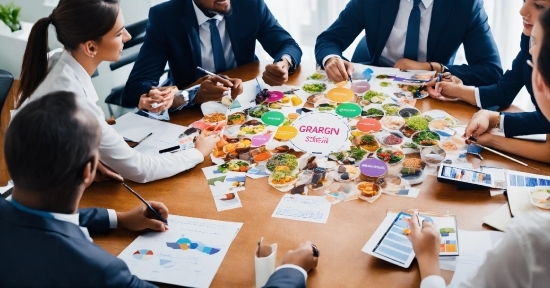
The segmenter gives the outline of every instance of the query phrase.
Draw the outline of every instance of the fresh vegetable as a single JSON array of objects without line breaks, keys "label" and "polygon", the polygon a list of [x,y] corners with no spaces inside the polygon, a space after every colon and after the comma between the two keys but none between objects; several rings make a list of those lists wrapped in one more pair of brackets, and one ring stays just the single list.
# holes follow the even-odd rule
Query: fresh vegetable
[{"label": "fresh vegetable", "polygon": [[395,149],[391,149],[379,148],[376,153],[377,157],[381,160],[387,163],[391,164],[395,164],[401,161],[404,157],[404,155],[402,151]]},{"label": "fresh vegetable", "polygon": [[412,138],[413,142],[422,146],[430,146],[437,145],[438,141],[440,140],[440,136],[436,133],[431,131],[423,131],[416,133]]},{"label": "fresh vegetable", "polygon": [[361,139],[364,144],[365,142],[365,145],[369,145],[370,146],[375,145],[376,141],[374,135],[373,135],[367,134],[369,135],[363,135]]},{"label": "fresh vegetable", "polygon": [[364,95],[364,100],[366,100],[372,103],[380,103],[388,97],[383,93],[381,92],[372,91],[374,90],[368,90]]},{"label": "fresh vegetable", "polygon": [[383,116],[384,114],[384,112],[382,110],[374,108],[370,108],[366,111],[362,111],[362,116]]},{"label": "fresh vegetable", "polygon": [[353,158],[357,160],[359,160],[363,159],[363,158],[367,152],[359,148],[355,147],[351,147],[350,154],[351,158]]},{"label": "fresh vegetable", "polygon": [[405,122],[406,123],[408,127],[417,131],[427,130],[429,125],[429,121],[426,117],[420,116],[414,116],[406,119]]},{"label": "fresh vegetable", "polygon": [[236,160],[232,160],[228,162],[218,166],[217,170],[223,173],[225,173],[229,171],[236,172],[246,172],[250,164],[244,161]]},{"label": "fresh vegetable", "polygon": [[399,106],[392,104],[386,104],[382,105],[382,107],[386,112],[387,115],[394,116],[398,115],[399,111]]},{"label": "fresh vegetable", "polygon": [[336,107],[334,105],[327,103],[322,103],[324,104],[319,104],[318,109],[320,111],[331,111],[335,109]]},{"label": "fresh vegetable", "polygon": [[306,79],[310,80],[320,80],[324,78],[325,76],[319,73],[315,73],[313,74]]},{"label": "fresh vegetable", "polygon": [[382,87],[390,87],[392,86],[391,82],[390,82],[384,81],[386,82],[381,82],[380,85]]},{"label": "fresh vegetable", "polygon": [[308,93],[320,93],[325,91],[326,89],[326,84],[322,83],[307,83],[309,84],[305,84],[302,86],[302,90]]},{"label": "fresh vegetable", "polygon": [[405,142],[407,143],[403,143],[401,146],[402,148],[406,148],[417,149],[418,147],[415,143],[411,142]]},{"label": "fresh vegetable", "polygon": [[266,168],[270,171],[272,172],[276,170],[281,170],[280,166],[287,167],[289,171],[294,171],[298,166],[298,162],[295,155],[290,154],[278,154],[269,159],[266,164]]},{"label": "fresh vegetable", "polygon": [[270,110],[265,106],[254,106],[256,107],[252,107],[248,112],[249,115],[256,118],[261,118],[263,115],[264,114]]},{"label": "fresh vegetable", "polygon": [[228,125],[239,125],[244,123],[246,119],[246,115],[245,114],[241,112],[237,112],[228,116]]}]

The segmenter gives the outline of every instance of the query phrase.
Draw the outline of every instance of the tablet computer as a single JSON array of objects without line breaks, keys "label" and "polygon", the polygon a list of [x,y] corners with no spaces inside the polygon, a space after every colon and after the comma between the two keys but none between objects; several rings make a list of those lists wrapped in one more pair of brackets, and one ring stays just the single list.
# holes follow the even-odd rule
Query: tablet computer
[{"label": "tablet computer", "polygon": [[441,164],[437,177],[442,179],[466,183],[493,188],[500,188],[502,189],[506,187],[506,169],[490,168],[483,168],[477,169],[446,164]]}]

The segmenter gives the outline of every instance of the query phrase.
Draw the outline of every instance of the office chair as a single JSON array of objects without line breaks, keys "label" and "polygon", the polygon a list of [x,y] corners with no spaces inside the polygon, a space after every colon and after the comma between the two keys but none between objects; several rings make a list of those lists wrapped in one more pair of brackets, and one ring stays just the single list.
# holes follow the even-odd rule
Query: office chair
[{"label": "office chair", "polygon": [[0,107],[3,107],[4,103],[12,85],[14,78],[12,74],[10,72],[3,70],[0,69]]}]

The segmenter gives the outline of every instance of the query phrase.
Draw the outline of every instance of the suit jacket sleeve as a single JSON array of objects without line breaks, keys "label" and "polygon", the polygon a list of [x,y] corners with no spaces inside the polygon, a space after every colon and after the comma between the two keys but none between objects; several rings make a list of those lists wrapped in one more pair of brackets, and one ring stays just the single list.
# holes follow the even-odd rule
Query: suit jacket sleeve
[{"label": "suit jacket sleeve", "polygon": [[169,52],[168,39],[163,28],[155,9],[151,8],[149,12],[149,20],[146,29],[146,34],[144,38],[144,42],[137,57],[124,89],[122,99],[122,105],[129,107],[137,107],[140,99],[141,95],[148,92],[152,86],[158,86],[160,78],[164,72],[165,67],[169,57]]},{"label": "suit jacket sleeve", "polygon": [[115,258],[104,270],[103,280],[102,287],[124,287],[149,288],[158,287],[148,282],[144,281],[133,275],[132,275],[127,266],[121,259]]},{"label": "suit jacket sleeve", "polygon": [[282,268],[273,273],[268,280],[264,288],[305,288],[306,286],[304,275],[296,269],[290,268]]},{"label": "suit jacket sleeve", "polygon": [[258,12],[260,16],[260,29],[258,33],[258,40],[267,53],[272,57],[273,57],[275,62],[279,61],[283,55],[288,54],[293,58],[294,62],[293,64],[295,69],[300,64],[302,55],[302,51],[296,42],[288,32],[280,26],[278,22],[272,14],[263,0],[257,2],[259,2]]},{"label": "suit jacket sleeve", "polygon": [[368,17],[368,15],[363,15],[364,10],[363,6],[366,1],[362,0],[351,0],[340,14],[336,21],[325,31],[317,37],[315,48],[315,54],[316,60],[319,65],[323,65],[322,61],[327,56],[333,54],[342,56],[343,51],[349,47],[364,28],[364,17]]},{"label": "suit jacket sleeve", "polygon": [[462,79],[464,83],[468,85],[481,86],[494,84],[502,77],[502,71],[500,59],[497,47],[492,36],[488,22],[488,17],[483,8],[483,2],[478,0],[472,7],[472,14],[469,16],[471,20],[468,26],[466,34],[463,41],[464,48],[468,65],[452,65],[448,67],[451,73]]},{"label": "suit jacket sleeve", "polygon": [[510,113],[504,113],[504,132],[506,137],[511,137],[523,135],[544,134],[550,134],[550,123],[544,115],[539,111],[532,112]]},{"label": "suit jacket sleeve", "polygon": [[520,51],[518,55],[514,60],[512,65],[512,69],[507,71],[499,81],[497,84],[479,87],[480,100],[482,108],[486,108],[496,106],[500,107],[497,109],[504,109],[510,106],[519,92],[525,84],[523,79],[523,65],[528,65],[523,62],[522,52]]},{"label": "suit jacket sleeve", "polygon": [[107,209],[99,208],[86,208],[82,209],[79,209],[79,218],[80,226],[86,227],[91,234],[98,233],[108,233],[110,229],[110,224]]}]

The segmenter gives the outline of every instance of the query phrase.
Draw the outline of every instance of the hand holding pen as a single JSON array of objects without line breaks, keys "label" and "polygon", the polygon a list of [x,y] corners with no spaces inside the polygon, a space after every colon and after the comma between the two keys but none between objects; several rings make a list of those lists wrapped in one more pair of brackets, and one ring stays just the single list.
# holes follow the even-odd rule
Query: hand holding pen
[{"label": "hand holding pen", "polygon": [[117,212],[117,216],[119,227],[122,227],[132,231],[141,231],[147,229],[151,229],[161,231],[166,231],[168,228],[167,218],[169,213],[167,207],[161,202],[147,201],[125,183],[122,185],[138,198],[144,205],[140,205],[129,211],[125,212]]},{"label": "hand holding pen", "polygon": [[243,92],[242,80],[235,78],[230,78],[224,75],[218,75],[204,69],[198,66],[197,69],[210,76],[201,82],[199,90],[195,98],[194,99],[194,103],[200,104],[212,101],[216,102],[221,101],[222,96],[230,95],[234,99]]},{"label": "hand holding pen", "polygon": [[324,67],[327,74],[328,78],[334,82],[338,82],[349,81],[354,70],[353,64],[340,58],[335,56],[336,57],[329,58],[326,62]]}]

